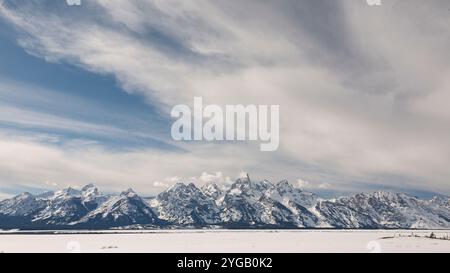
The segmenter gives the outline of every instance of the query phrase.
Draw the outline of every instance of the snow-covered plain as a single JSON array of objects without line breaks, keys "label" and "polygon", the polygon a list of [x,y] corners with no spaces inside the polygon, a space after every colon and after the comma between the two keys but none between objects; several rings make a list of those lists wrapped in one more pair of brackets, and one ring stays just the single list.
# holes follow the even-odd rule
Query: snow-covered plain
[{"label": "snow-covered plain", "polygon": [[[215,252],[226,253],[239,252],[243,253],[314,252],[450,252],[450,241],[426,238],[432,231],[390,230],[286,230],[282,231],[268,230],[259,231],[215,230],[177,230],[175,231],[126,231],[110,232],[112,231],[84,233],[77,232],[48,234],[40,233],[34,233],[0,232],[0,252],[30,252],[34,253],[45,252],[150,252],[161,252],[165,253],[178,252],[184,253],[199,252]],[[440,230],[442,231],[433,231],[437,236],[450,236],[450,231]]]}]

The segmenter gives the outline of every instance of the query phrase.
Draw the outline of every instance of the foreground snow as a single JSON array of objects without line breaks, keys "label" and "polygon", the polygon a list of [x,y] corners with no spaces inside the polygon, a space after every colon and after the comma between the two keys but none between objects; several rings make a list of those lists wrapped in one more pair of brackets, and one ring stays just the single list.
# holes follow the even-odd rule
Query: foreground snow
[{"label": "foreground snow", "polygon": [[[105,232],[79,233],[75,232],[50,234],[36,233],[16,233],[6,232],[0,233],[0,252],[179,252],[183,253],[196,252],[218,252],[222,253],[237,252],[267,252],[271,253],[284,252],[450,252],[450,241],[426,238],[432,231],[391,231],[379,230],[375,231],[333,230],[319,230],[273,231],[269,230],[261,231],[234,231],[224,230],[218,231],[190,230],[188,231],[169,231]],[[450,231],[433,231],[439,237],[450,236]]]}]

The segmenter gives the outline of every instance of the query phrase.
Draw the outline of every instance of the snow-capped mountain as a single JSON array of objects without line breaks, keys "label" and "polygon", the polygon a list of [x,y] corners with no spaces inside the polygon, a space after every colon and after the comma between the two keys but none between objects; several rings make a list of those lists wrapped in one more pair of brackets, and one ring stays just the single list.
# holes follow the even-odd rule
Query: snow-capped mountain
[{"label": "snow-capped mountain", "polygon": [[105,201],[106,196],[101,195],[93,184],[88,184],[80,190],[77,190],[70,187],[53,193],[51,196],[50,192],[43,196],[37,197],[38,200],[46,204],[44,208],[36,212],[33,216],[32,223],[38,226],[65,226],[69,223],[76,221],[87,214]]},{"label": "snow-capped mountain", "polygon": [[203,226],[213,224],[220,222],[219,211],[214,199],[204,193],[193,184],[186,185],[182,183],[178,183],[161,193],[154,199],[150,201],[150,205],[158,214],[160,218],[169,222],[181,225],[190,226]]},{"label": "snow-capped mountain", "polygon": [[270,187],[270,183],[267,181],[262,181],[253,183],[244,177],[236,181],[231,187],[217,202],[221,209],[221,218],[225,225],[231,227],[259,226],[269,222],[261,219],[261,215],[266,209],[263,203],[259,202],[265,191]]},{"label": "snow-capped mountain", "polygon": [[318,216],[313,213],[313,208],[319,199],[317,195],[294,187],[285,180],[271,186],[264,194],[262,199],[267,203],[266,207],[274,219],[275,222],[280,222],[280,220],[285,223],[290,223],[297,227],[317,227],[320,222]]},{"label": "snow-capped mountain", "polygon": [[0,214],[7,216],[14,216],[31,217],[38,212],[46,207],[46,202],[38,199],[34,196],[26,192],[21,194],[10,199],[6,200],[0,202]]},{"label": "snow-capped mountain", "polygon": [[[70,187],[59,191],[46,193],[34,196],[28,193],[21,194],[11,199],[0,202],[0,228],[44,229],[73,228],[81,225],[86,228],[111,227],[132,224],[136,222],[148,224],[153,222],[150,221],[134,221],[132,217],[132,211],[125,208],[132,207],[133,201],[136,206],[140,206],[149,213],[153,213],[146,203],[136,196],[136,202],[131,195],[110,196],[101,194],[93,184],[88,184],[80,190],[74,189]],[[103,206],[108,204],[112,206],[117,203],[117,209],[111,208],[111,217],[105,214],[103,218],[101,217],[96,218],[93,212],[98,212]],[[123,217],[117,217],[119,209],[124,209]],[[10,220],[22,224],[11,227]],[[109,219],[112,218],[107,225],[105,219]],[[124,201],[125,197],[130,198]],[[123,221],[124,217],[128,221]],[[136,217],[137,220],[143,219]],[[154,218],[158,217],[153,214]]]},{"label": "snow-capped mountain", "polygon": [[217,200],[224,192],[225,191],[216,184],[212,182],[209,182],[205,184],[200,188],[203,194],[210,198],[214,200]]},{"label": "snow-capped mountain", "polygon": [[334,202],[325,201],[318,204],[316,208],[319,212],[325,216],[327,222],[330,226],[348,228],[372,228],[376,227],[381,228],[446,228],[450,227],[450,213],[449,200],[436,197],[428,201],[423,200],[404,194],[379,191],[371,194],[358,194],[353,196],[340,198]]},{"label": "snow-capped mountain", "polygon": [[89,227],[104,228],[125,226],[138,225],[146,225],[159,224],[161,222],[153,211],[145,201],[135,193],[131,188],[117,196],[112,196],[92,211],[87,214],[77,221],[70,223],[70,225],[77,227]]},{"label": "snow-capped mountain", "polygon": [[0,202],[0,229],[96,229],[119,228],[363,228],[368,229],[391,228],[435,229],[440,228],[450,228],[450,199],[443,197],[435,197],[429,200],[424,200],[405,194],[381,191],[354,195],[330,200],[323,199],[316,195],[293,186],[287,181],[272,183],[266,180],[260,181],[251,181],[248,177],[239,179],[226,190],[213,183],[208,183],[199,188],[193,184],[178,183],[152,198],[144,199],[130,189],[117,195],[104,195],[94,185],[90,184],[80,189],[67,188],[59,191],[35,195],[24,193],[13,198]]},{"label": "snow-capped mountain", "polygon": [[252,182],[247,178],[242,179],[238,179],[224,195],[218,200],[218,204],[221,209],[221,218],[226,226],[235,227],[280,227],[284,228],[307,227],[315,227],[318,223],[318,218],[307,209],[313,206],[317,198],[314,194],[295,188],[286,181],[282,181],[276,184],[273,184],[266,180],[259,182]]}]

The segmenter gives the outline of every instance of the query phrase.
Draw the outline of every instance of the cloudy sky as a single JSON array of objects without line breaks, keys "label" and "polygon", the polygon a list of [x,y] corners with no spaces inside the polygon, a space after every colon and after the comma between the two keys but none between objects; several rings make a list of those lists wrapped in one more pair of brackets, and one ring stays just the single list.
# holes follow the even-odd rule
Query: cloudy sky
[{"label": "cloudy sky", "polygon": [[[93,183],[105,191],[118,191],[131,187],[144,194],[156,194],[177,181],[204,183],[212,180],[227,184],[244,171],[256,179],[266,178],[275,181],[286,179],[309,190],[329,195],[385,189],[425,195],[430,192],[450,194],[450,35],[450,2],[446,0],[384,0],[382,6],[370,6],[363,0],[208,1],[200,0],[83,0],[81,6],[68,6],[64,0],[0,0],[0,198],[26,190],[32,192]],[[194,96],[202,96],[205,104],[280,104],[280,148],[275,152],[260,152],[258,142],[175,142],[170,138],[171,108],[180,103],[192,105]]]}]

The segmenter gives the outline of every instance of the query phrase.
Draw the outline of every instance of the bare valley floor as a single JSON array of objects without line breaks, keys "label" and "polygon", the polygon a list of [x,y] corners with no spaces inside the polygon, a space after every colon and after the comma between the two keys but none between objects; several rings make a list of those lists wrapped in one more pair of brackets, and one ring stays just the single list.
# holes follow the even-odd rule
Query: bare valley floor
[{"label": "bare valley floor", "polygon": [[256,253],[301,252],[450,252],[450,240],[428,238],[432,232],[439,238],[450,237],[450,231],[438,230],[433,231],[389,230],[285,230],[281,231],[275,230],[252,231],[242,230],[206,230],[179,230],[175,231],[123,231],[113,232],[109,231],[85,233],[80,232],[60,233],[56,232],[52,234],[38,232],[34,233],[0,232],[0,252],[117,252],[179,252],[183,253],[200,252],[219,252],[223,253],[238,252]]}]

